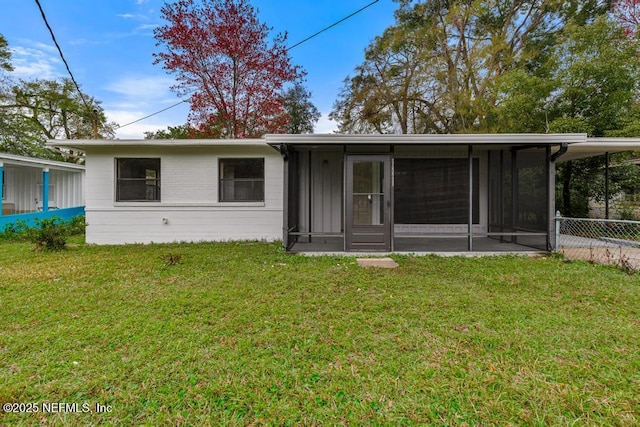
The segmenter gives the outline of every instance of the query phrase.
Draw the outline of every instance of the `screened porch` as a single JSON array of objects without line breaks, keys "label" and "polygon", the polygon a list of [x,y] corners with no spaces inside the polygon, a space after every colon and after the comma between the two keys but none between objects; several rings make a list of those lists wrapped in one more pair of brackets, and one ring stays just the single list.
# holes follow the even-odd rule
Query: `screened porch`
[{"label": "screened porch", "polygon": [[549,250],[553,224],[549,221],[553,212],[553,168],[551,144],[415,144],[342,144],[302,145],[289,144],[280,147],[285,159],[285,199],[283,242],[287,249],[294,252],[434,252],[536,252]]}]

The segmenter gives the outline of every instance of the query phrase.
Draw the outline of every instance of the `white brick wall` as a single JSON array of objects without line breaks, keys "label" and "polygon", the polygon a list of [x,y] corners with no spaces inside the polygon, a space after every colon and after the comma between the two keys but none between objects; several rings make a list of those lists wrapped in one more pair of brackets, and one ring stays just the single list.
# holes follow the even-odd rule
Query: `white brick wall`
[{"label": "white brick wall", "polygon": [[[157,242],[237,240],[256,239],[274,240],[282,238],[283,180],[283,162],[279,153],[267,146],[239,146],[232,147],[115,147],[88,147],[86,158],[86,195],[87,243],[103,244],[142,243]],[[248,157],[265,159],[265,203],[218,203],[218,158]],[[131,158],[159,157],[161,161],[161,202],[115,202],[115,158]]]}]

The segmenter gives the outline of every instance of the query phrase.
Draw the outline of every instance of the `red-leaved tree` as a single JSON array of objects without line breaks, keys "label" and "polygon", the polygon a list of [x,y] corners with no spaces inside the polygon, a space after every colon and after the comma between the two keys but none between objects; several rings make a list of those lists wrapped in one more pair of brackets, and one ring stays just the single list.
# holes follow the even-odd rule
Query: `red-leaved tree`
[{"label": "red-leaved tree", "polygon": [[158,46],[164,46],[163,51],[154,54],[156,63],[162,63],[164,69],[177,76],[178,84],[172,88],[182,95],[193,93],[190,98],[191,108],[188,123],[202,133],[219,138],[244,138],[259,137],[267,133],[282,133],[289,119],[283,107],[282,90],[285,83],[298,81],[304,74],[300,67],[292,65],[285,46],[286,34],[277,34],[271,43],[267,42],[270,28],[258,20],[255,9],[245,0],[180,0],[174,3],[165,4],[161,10],[162,16],[168,23],[155,29],[154,34]]},{"label": "red-leaved tree", "polygon": [[613,2],[612,9],[614,14],[617,19],[625,29],[627,35],[634,37],[640,28],[640,0],[618,0]]}]

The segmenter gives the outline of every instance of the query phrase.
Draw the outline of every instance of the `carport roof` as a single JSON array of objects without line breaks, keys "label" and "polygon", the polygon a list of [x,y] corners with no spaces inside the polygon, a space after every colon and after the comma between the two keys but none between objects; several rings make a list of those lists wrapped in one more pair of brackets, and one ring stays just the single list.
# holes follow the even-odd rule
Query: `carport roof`
[{"label": "carport roof", "polygon": [[557,162],[562,162],[572,160],[597,156],[607,153],[615,153],[629,151],[640,151],[640,138],[589,138],[584,142],[570,144],[566,153],[558,158]]},{"label": "carport roof", "polygon": [[85,166],[72,163],[57,161],[46,159],[42,159],[4,153],[0,153],[0,163],[6,165],[10,165],[34,167],[47,168],[61,170],[75,170],[80,171],[85,169]]}]

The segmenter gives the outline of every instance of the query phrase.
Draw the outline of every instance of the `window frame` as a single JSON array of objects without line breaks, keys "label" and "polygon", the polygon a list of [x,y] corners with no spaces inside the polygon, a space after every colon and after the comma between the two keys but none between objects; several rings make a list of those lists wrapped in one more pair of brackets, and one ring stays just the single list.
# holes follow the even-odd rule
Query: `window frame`
[{"label": "window frame", "polygon": [[[226,204],[229,203],[264,203],[266,198],[265,196],[266,166],[265,157],[220,157],[218,160],[218,202]],[[236,162],[241,161],[260,161],[262,170],[261,177],[259,178],[223,178],[224,169],[223,164],[226,161],[232,161]],[[262,198],[258,199],[226,199],[225,197],[224,186],[225,182],[248,182],[261,183],[261,192]]]},{"label": "window frame", "polygon": [[[115,203],[156,203],[161,202],[161,171],[162,163],[160,157],[117,157],[115,160]],[[146,176],[143,178],[120,178],[120,161],[130,161],[132,160],[150,160],[157,161],[156,178],[150,178]],[[120,182],[139,182],[144,181],[146,182],[145,187],[154,187],[155,199],[123,199],[121,196]],[[154,181],[154,184],[149,184],[150,181]]]}]

